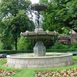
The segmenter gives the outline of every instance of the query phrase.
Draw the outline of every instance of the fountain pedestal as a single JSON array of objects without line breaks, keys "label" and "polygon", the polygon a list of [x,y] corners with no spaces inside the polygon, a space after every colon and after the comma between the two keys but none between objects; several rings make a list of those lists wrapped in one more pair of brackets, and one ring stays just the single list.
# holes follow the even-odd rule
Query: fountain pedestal
[{"label": "fountain pedestal", "polygon": [[38,43],[37,41],[33,49],[34,51],[34,55],[37,56],[45,56],[46,50],[45,46],[44,46],[43,42],[39,41]]}]

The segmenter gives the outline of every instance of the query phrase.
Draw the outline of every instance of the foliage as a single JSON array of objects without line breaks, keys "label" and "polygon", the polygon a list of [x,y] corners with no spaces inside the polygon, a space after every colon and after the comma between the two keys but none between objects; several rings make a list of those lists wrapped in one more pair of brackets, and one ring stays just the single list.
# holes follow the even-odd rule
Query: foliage
[{"label": "foliage", "polygon": [[3,48],[1,49],[5,50],[5,49],[9,50],[13,49],[12,41],[11,38],[7,38],[10,37],[6,32],[6,35],[3,35],[1,39],[1,41],[3,44]]},{"label": "foliage", "polygon": [[53,49],[68,49],[69,47],[69,45],[65,45],[60,43],[55,43],[54,46],[50,47]]},{"label": "foliage", "polygon": [[26,50],[28,51],[22,50],[0,50],[0,54],[11,54],[24,53],[32,53],[34,51],[32,50]]},{"label": "foliage", "polygon": [[54,41],[50,39],[45,39],[43,40],[42,40],[46,48],[49,49],[54,43]]},{"label": "foliage", "polygon": [[60,53],[64,52],[63,53],[72,51],[72,52],[77,50],[77,49],[54,49],[50,48],[52,49],[47,49],[47,52],[60,52],[58,53],[62,52]]},{"label": "foliage", "polygon": [[61,49],[59,50],[64,49],[63,52],[64,50],[67,51],[77,51],[77,43],[73,43],[69,44],[65,45],[67,44],[58,43],[58,42],[54,44],[51,48],[52,49]]},{"label": "foliage", "polygon": [[[20,36],[20,32],[24,32],[26,30],[30,29],[31,31],[32,27],[30,26],[34,23],[31,21],[30,21],[27,15],[27,9],[30,3],[30,1],[28,0],[1,0],[0,7],[1,12],[0,10],[1,17],[0,17],[2,24],[3,22],[3,25],[0,25],[0,26],[2,29],[3,39],[4,40],[8,41],[9,38],[10,42],[11,43],[8,42],[10,46],[11,44],[14,45],[16,50],[17,50],[17,40]],[[2,42],[5,43],[5,41]],[[4,27],[2,27],[1,26],[2,26]]]},{"label": "foliage", "polygon": [[24,37],[20,37],[18,41],[18,45],[16,46],[18,46],[18,50],[23,50],[27,51],[30,46],[31,42]]},{"label": "foliage", "polygon": [[74,0],[50,0],[49,4],[46,0],[40,0],[42,4],[43,3],[46,3],[48,5],[48,9],[44,12],[43,11],[44,20],[44,24],[43,22],[44,29],[55,30],[59,32],[59,33],[63,33],[65,31],[61,28],[66,27],[64,28],[68,29],[69,32],[70,28],[75,29],[73,30],[77,30],[77,4],[76,6],[77,0],[72,1]]},{"label": "foliage", "polygon": [[62,27],[61,31],[62,29],[62,34],[67,34],[68,35],[70,31],[68,27]]},{"label": "foliage", "polygon": [[70,45],[70,49],[76,49],[77,47],[77,43],[73,43]]},{"label": "foliage", "polygon": [[3,44],[0,40],[0,50],[4,49],[3,48]]}]

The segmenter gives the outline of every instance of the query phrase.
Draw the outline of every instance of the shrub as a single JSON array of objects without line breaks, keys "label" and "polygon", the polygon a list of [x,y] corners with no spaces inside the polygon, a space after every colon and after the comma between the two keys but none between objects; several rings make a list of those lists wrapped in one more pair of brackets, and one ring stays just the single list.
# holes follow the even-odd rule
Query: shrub
[{"label": "shrub", "polygon": [[77,43],[73,43],[70,45],[70,49],[77,49]]},{"label": "shrub", "polygon": [[29,47],[31,43],[31,42],[24,37],[20,37],[18,41],[17,48],[18,46],[18,50],[27,50]]},{"label": "shrub", "polygon": [[32,53],[34,51],[30,50],[27,51],[23,50],[0,50],[0,54],[12,54],[23,53]]},{"label": "shrub", "polygon": [[60,43],[55,43],[54,46],[51,47],[51,49],[68,49],[69,47],[69,45],[65,45]]},{"label": "shrub", "polygon": [[12,50],[12,48],[13,48],[11,44],[5,44],[4,42],[3,46],[3,50]]},{"label": "shrub", "polygon": [[70,52],[77,51],[77,49],[47,49],[47,52]]},{"label": "shrub", "polygon": [[72,43],[67,45],[59,43],[55,43],[50,49],[47,49],[47,52],[71,52],[69,51],[74,52],[72,51],[77,51],[77,43]]}]

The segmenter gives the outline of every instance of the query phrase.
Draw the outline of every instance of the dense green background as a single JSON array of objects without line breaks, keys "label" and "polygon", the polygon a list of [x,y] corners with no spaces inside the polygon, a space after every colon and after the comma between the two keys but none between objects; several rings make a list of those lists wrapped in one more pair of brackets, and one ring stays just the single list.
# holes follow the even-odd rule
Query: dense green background
[{"label": "dense green background", "polygon": [[[32,49],[35,44],[36,40],[31,40],[20,37],[20,33],[23,32],[27,31],[25,30],[30,30],[30,31],[34,30],[34,24],[32,20],[30,20],[28,16],[29,12],[28,8],[31,3],[29,0],[1,0],[0,5],[0,50],[26,50],[24,51],[32,50]],[[69,0],[71,1],[67,0],[53,0],[48,3],[48,1],[46,0],[40,0],[41,3],[45,3],[48,7],[48,9],[47,9],[41,13],[43,15],[44,19],[42,26],[43,26],[44,30],[56,31],[60,34],[62,34],[69,35],[70,29],[72,29],[76,31],[77,31],[77,7],[76,3],[77,5],[77,0]],[[51,37],[51,39],[43,40],[44,44],[48,50],[49,49],[76,49],[76,44],[72,45],[73,44],[66,46],[68,45],[60,45],[62,44],[58,45],[54,43],[58,43],[55,41],[58,41],[58,37],[57,36],[54,38]]]}]

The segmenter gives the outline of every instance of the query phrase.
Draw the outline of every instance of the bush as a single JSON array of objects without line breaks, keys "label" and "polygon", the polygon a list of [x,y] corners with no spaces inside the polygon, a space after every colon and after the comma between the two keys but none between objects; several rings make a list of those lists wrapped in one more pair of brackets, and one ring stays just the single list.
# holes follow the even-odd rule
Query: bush
[{"label": "bush", "polygon": [[77,49],[77,43],[73,43],[70,45],[70,49]]},{"label": "bush", "polygon": [[18,50],[23,50],[27,51],[28,50],[31,43],[31,42],[24,37],[20,37],[18,41],[18,42],[17,46]]},{"label": "bush", "polygon": [[69,47],[69,45],[65,45],[60,43],[55,43],[54,46],[51,47],[51,49],[68,49]]},{"label": "bush", "polygon": [[72,43],[67,45],[59,43],[55,43],[50,49],[47,49],[47,52],[68,52],[73,51],[71,52],[76,51],[77,51],[77,43]]},{"label": "bush", "polygon": [[13,48],[11,44],[3,44],[3,50],[12,50]]},{"label": "bush", "polygon": [[12,54],[23,53],[32,53],[34,51],[30,50],[26,51],[22,50],[0,50],[0,54]]},{"label": "bush", "polygon": [[77,49],[47,49],[47,52],[72,52],[77,51]]}]

